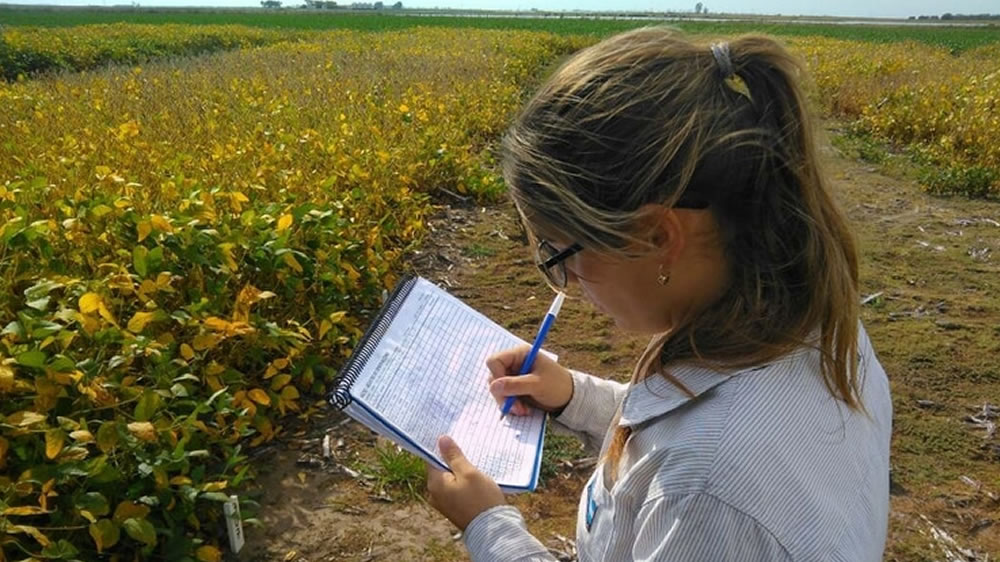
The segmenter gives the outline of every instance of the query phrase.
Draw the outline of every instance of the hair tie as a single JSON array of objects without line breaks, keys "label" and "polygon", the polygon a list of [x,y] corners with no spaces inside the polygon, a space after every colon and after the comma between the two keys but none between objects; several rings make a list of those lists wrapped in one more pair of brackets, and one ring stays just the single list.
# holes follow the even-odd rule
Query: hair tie
[{"label": "hair tie", "polygon": [[724,82],[727,87],[733,91],[745,97],[752,103],[752,97],[746,83],[740,76],[736,74],[733,65],[730,55],[730,51],[728,42],[723,42],[711,44],[711,51],[722,76]]}]

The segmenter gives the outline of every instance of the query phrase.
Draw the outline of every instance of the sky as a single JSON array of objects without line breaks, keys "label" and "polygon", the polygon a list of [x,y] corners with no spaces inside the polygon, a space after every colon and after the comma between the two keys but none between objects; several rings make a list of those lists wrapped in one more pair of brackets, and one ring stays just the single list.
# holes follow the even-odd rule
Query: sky
[{"label": "sky", "polygon": [[[826,15],[856,17],[907,17],[913,15],[939,15],[946,12],[971,14],[986,13],[1000,13],[1000,0],[835,0],[831,2],[804,2],[800,0],[701,0],[707,9],[713,12],[793,15]],[[476,9],[517,9],[524,10],[535,8],[542,10],[636,10],[669,11],[693,10],[697,0],[588,0],[402,0],[404,7],[432,7]],[[228,7],[259,6],[258,0],[138,0],[141,6],[213,6]],[[107,5],[128,4],[131,0],[0,0],[22,4]],[[302,4],[301,0],[283,0],[286,5]],[[342,0],[342,4],[351,0]]]}]

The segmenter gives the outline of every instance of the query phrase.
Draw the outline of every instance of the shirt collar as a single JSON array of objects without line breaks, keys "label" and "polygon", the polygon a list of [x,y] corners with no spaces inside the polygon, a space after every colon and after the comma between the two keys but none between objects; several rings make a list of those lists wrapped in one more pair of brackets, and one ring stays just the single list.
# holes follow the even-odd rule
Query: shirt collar
[{"label": "shirt collar", "polygon": [[[690,396],[659,374],[654,374],[640,382],[630,385],[622,407],[622,414],[619,420],[619,426],[635,426],[671,411],[692,400]],[[704,367],[682,365],[671,367],[668,372],[685,386],[697,397],[739,373],[735,371],[726,372]]]}]

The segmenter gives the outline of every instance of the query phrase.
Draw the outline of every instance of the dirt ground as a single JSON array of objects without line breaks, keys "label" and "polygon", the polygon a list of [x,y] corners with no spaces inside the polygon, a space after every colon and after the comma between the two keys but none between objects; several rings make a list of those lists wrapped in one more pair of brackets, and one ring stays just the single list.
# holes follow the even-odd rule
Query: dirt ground
[{"label": "dirt ground", "polygon": [[[827,149],[829,174],[856,228],[862,248],[863,318],[892,383],[895,410],[892,461],[892,513],[885,561],[992,560],[1000,555],[1000,442],[995,433],[1000,397],[1000,299],[997,292],[1000,246],[1000,204],[929,197],[889,160],[879,166],[853,159],[850,143],[840,143],[841,150]],[[325,409],[289,437],[253,453],[260,473],[255,488],[263,528],[247,528],[248,543],[239,559],[253,561],[347,561],[468,560],[454,527],[420,500],[403,493],[376,494],[374,484],[351,468],[373,461],[374,435],[340,414]],[[411,260],[413,272],[433,280],[529,342],[551,294],[539,277],[508,203],[484,208],[455,199],[430,223],[434,231],[419,254]],[[622,332],[580,298],[566,303],[547,345],[564,364],[605,377],[626,378],[645,341]],[[533,533],[556,550],[570,554],[575,526],[577,497],[592,463],[570,452],[536,492],[510,498],[522,510]],[[321,445],[328,434],[332,456],[324,459]]]}]

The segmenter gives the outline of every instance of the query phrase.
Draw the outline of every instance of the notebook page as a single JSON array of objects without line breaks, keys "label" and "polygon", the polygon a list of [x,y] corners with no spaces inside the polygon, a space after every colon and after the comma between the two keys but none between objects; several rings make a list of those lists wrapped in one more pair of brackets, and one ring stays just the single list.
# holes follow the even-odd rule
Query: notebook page
[{"label": "notebook page", "polygon": [[501,422],[499,408],[487,389],[489,374],[484,362],[489,355],[525,342],[426,280],[418,280],[351,388],[351,396],[375,412],[421,447],[439,458],[436,439],[441,435],[451,435],[472,463],[499,483],[511,486],[527,486],[533,476],[545,415],[537,411],[532,416],[508,416]]}]

